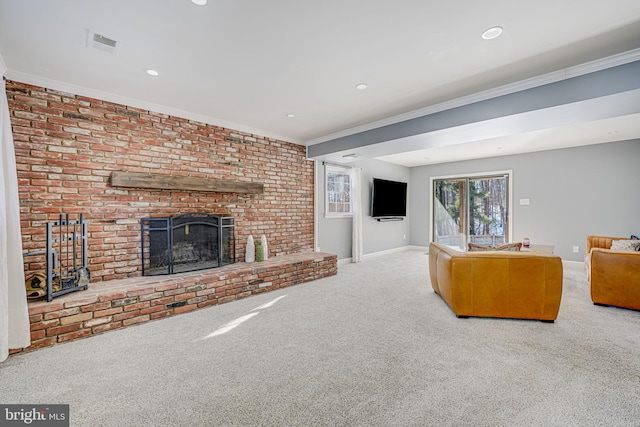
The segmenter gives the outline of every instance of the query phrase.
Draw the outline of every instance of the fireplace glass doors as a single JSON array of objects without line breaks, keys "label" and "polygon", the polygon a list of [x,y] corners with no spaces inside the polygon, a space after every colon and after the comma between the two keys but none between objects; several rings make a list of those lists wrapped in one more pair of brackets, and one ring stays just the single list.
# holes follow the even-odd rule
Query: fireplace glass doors
[{"label": "fireplace glass doors", "polygon": [[189,213],[167,218],[145,218],[141,220],[142,268],[142,276],[172,274],[218,267],[235,262],[235,221],[233,217],[223,217],[201,213]]}]

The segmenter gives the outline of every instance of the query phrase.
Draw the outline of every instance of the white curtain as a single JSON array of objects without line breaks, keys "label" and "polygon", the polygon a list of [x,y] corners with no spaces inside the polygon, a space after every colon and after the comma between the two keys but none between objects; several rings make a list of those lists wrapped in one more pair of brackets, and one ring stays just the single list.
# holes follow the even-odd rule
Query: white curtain
[{"label": "white curtain", "polygon": [[362,223],[363,219],[362,198],[362,168],[352,168],[352,183],[351,188],[352,192],[351,196],[353,216],[352,219],[352,262],[356,263],[363,261],[363,238]]},{"label": "white curtain", "polygon": [[7,358],[9,349],[26,347],[30,346],[30,331],[23,264],[17,174],[15,156],[5,83],[3,78],[0,88],[0,215],[0,362]]}]

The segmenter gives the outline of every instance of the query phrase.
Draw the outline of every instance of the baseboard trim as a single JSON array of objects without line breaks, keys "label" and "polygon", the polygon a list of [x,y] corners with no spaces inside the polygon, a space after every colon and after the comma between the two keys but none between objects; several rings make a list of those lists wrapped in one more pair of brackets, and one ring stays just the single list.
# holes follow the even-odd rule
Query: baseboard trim
[{"label": "baseboard trim", "polygon": [[[371,253],[363,255],[363,261],[376,258],[387,255],[411,250],[416,251],[420,251],[425,252],[427,255],[429,251],[429,246],[422,246],[409,245],[381,251]],[[571,265],[577,267],[584,267],[584,262],[580,261],[562,260],[563,264]],[[352,262],[352,258],[350,257],[348,258],[343,258],[338,260],[338,266],[348,264]]]},{"label": "baseboard trim", "polygon": [[[363,261],[373,259],[387,255],[411,250],[424,252],[428,254],[429,247],[409,245],[404,246],[385,250],[362,255],[363,257]],[[338,266],[347,264],[352,263],[352,257],[338,259]]]},{"label": "baseboard trim", "polygon": [[365,254],[363,258],[365,260],[372,259],[383,256],[387,255],[406,251],[410,250],[414,250],[428,252],[428,247],[415,246],[411,245],[404,246],[372,253]]},{"label": "baseboard trim", "polygon": [[427,246],[421,246],[409,245],[411,246],[407,246],[408,250],[424,251],[426,253],[430,252],[429,251],[429,247]]}]

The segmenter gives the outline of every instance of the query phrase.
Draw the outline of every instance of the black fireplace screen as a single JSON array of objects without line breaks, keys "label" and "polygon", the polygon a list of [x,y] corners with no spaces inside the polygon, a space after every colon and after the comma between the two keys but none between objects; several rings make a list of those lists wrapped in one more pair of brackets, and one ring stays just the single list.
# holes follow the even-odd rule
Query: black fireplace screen
[{"label": "black fireplace screen", "polygon": [[167,218],[145,218],[141,219],[142,271],[143,276],[172,274],[218,267],[235,262],[235,221],[233,217],[223,217],[201,213],[189,213]]}]

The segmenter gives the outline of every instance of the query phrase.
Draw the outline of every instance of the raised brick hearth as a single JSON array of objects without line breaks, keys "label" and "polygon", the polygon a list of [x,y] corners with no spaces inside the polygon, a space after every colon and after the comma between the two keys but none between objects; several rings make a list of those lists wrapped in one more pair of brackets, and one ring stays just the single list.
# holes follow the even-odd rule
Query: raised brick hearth
[{"label": "raised brick hearth", "polygon": [[253,295],[337,274],[337,257],[333,254],[306,252],[296,254],[279,256],[263,262],[249,263],[238,263],[214,269],[165,276],[139,277],[90,284],[90,289],[61,296],[51,302],[39,301],[29,303],[32,345],[25,349],[13,349],[11,353],[43,347],[141,323],[240,299]]},{"label": "raised brick hearth", "polygon": [[[33,349],[234,300],[255,294],[336,274],[336,256],[313,253],[314,243],[314,162],[306,158],[306,148],[302,145],[179,117],[8,80],[6,84],[16,156],[23,250],[33,254],[25,258],[25,278],[46,271],[46,257],[39,254],[47,248],[47,224],[68,213],[74,221],[81,213],[87,224],[87,265],[91,278],[89,289],[60,296],[49,302],[29,302]],[[234,218],[235,247],[229,249],[231,265],[169,276],[142,276],[142,254],[141,223],[145,218],[165,218],[194,212]],[[259,240],[263,234],[268,241],[269,261],[245,265],[244,256],[249,235]],[[127,180],[145,175],[146,179],[134,186]]]}]

